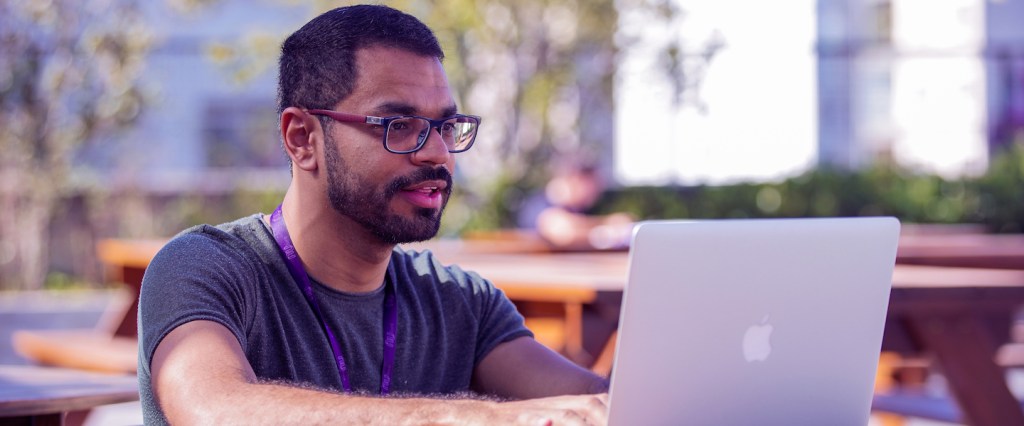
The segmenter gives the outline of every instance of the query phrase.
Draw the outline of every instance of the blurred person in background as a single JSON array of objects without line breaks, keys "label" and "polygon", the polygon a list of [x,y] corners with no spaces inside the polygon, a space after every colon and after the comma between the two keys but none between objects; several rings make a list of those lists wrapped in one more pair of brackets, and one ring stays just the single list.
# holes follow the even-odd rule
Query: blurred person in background
[{"label": "blurred person in background", "polygon": [[606,189],[603,179],[591,163],[583,160],[556,161],[555,174],[542,190],[528,198],[521,207],[518,216],[519,228],[532,230],[556,250],[590,250],[623,249],[627,247],[635,219],[627,213],[595,214],[593,208]]}]

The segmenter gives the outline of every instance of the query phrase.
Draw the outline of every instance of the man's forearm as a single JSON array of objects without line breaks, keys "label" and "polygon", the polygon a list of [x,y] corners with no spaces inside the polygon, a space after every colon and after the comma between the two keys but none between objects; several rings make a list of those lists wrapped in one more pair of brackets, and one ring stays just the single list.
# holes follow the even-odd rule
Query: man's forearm
[{"label": "man's forearm", "polygon": [[503,403],[487,399],[453,398],[438,399],[422,397],[383,397],[344,394],[277,383],[257,383],[232,386],[232,391],[212,392],[220,395],[203,395],[199,393],[175,399],[189,406],[164,407],[171,424],[320,424],[324,423],[369,425],[376,424],[396,425],[403,424],[552,424],[567,419],[582,420],[587,424],[604,424],[606,395],[566,396]]},{"label": "man's forearm", "polygon": [[[466,399],[435,399],[416,397],[383,398],[363,395],[354,395],[303,387],[291,384],[262,382],[251,369],[233,335],[224,327],[210,321],[194,321],[178,327],[165,337],[153,354],[151,387],[163,413],[172,424],[312,424],[322,423],[343,424],[548,424],[553,421],[561,423],[566,419],[586,419],[591,424],[602,424],[605,414],[605,395],[564,396],[506,402]],[[483,363],[489,365],[477,371],[494,390],[487,392],[514,398],[528,398],[559,394],[583,393],[592,387],[603,388],[599,378],[576,367],[570,368],[571,373],[558,375],[553,373],[567,368],[564,360],[526,340],[519,339],[514,345],[494,350]],[[525,371],[532,359],[539,374],[507,374],[511,371]],[[502,368],[500,358],[509,358],[519,360]],[[514,377],[508,384],[498,376]],[[524,355],[517,347],[528,349]]]},{"label": "man's forearm", "polygon": [[485,421],[486,417],[474,418],[494,409],[495,401],[465,399],[445,400],[417,397],[404,397],[384,398],[373,396],[345,394],[278,383],[263,382],[228,386],[221,390],[210,389],[206,392],[194,390],[190,398],[180,394],[174,406],[163,407],[166,415],[172,424],[229,424],[241,422],[248,424],[316,424],[320,423],[343,424],[400,424],[410,422],[443,424],[461,422]]}]

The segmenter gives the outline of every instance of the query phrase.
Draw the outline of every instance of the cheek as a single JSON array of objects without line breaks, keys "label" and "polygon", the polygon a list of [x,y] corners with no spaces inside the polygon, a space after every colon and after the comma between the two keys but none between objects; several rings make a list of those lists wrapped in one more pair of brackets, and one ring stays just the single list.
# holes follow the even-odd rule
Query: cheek
[{"label": "cheek", "polygon": [[384,166],[380,164],[381,159],[379,155],[373,155],[373,150],[378,147],[359,137],[359,135],[345,132],[337,132],[333,144],[328,144],[325,149],[335,149],[334,155],[339,159],[335,163],[335,173],[344,180],[353,180],[364,181],[380,171]]},{"label": "cheek", "polygon": [[354,180],[358,180],[360,184],[368,188],[374,188],[374,191],[380,191],[394,179],[398,176],[398,170],[402,170],[400,162],[400,156],[384,152],[384,155],[363,155],[355,156],[352,161],[346,165],[351,169],[341,172],[350,174]]}]

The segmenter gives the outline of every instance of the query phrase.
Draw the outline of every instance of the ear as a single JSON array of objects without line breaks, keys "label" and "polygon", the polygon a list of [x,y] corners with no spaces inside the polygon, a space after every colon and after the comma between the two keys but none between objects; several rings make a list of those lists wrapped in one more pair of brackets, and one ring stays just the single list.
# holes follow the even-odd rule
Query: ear
[{"label": "ear", "polygon": [[293,167],[309,171],[317,170],[317,140],[321,138],[322,133],[317,131],[320,127],[319,122],[315,117],[296,107],[288,107],[281,113],[280,124],[284,149],[291,160]]}]

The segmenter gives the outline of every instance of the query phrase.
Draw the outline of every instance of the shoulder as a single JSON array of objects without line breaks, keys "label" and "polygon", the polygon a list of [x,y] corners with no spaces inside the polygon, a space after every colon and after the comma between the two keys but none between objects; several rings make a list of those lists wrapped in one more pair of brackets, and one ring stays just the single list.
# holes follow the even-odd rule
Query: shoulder
[{"label": "shoulder", "polygon": [[261,243],[264,238],[260,233],[266,233],[260,219],[260,215],[251,215],[234,221],[214,226],[208,224],[198,225],[183,231],[170,240],[161,252],[166,251],[170,252],[214,249],[253,248],[253,242]]},{"label": "shoulder", "polygon": [[491,283],[474,272],[464,270],[457,265],[448,265],[438,258],[429,250],[418,251],[396,247],[392,253],[392,259],[391,264],[399,278],[410,283],[415,287],[429,286],[434,287],[439,291],[458,291],[476,295],[492,295],[497,291]]},{"label": "shoulder", "polygon": [[179,268],[183,265],[189,265],[191,269],[207,265],[216,265],[223,267],[242,264],[258,260],[262,251],[266,250],[265,237],[259,235],[261,225],[259,215],[252,215],[235,221],[215,226],[206,224],[198,225],[181,232],[170,240],[152,259],[149,268],[158,271],[164,268]]},{"label": "shoulder", "polygon": [[[276,268],[265,261],[262,252],[271,248],[260,248],[258,240],[273,237],[259,237],[261,223],[258,214],[232,222],[216,226],[200,225],[182,232],[167,243],[151,261],[144,275],[140,293],[140,323],[154,331],[147,334],[159,338],[183,322],[199,319],[213,320],[223,324],[234,332],[241,342],[245,342],[242,332],[259,310],[266,293],[260,290],[280,275],[275,275]],[[155,347],[156,341],[147,341],[149,350]]]}]

